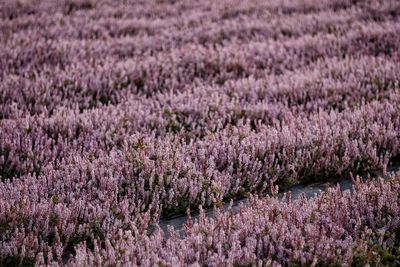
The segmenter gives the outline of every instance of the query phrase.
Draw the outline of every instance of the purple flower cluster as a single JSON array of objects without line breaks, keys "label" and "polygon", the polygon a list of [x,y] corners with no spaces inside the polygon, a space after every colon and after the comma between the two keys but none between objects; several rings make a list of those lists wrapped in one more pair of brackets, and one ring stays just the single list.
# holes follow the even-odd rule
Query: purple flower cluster
[{"label": "purple flower cluster", "polygon": [[[188,223],[185,227],[185,236],[182,240],[174,230],[170,230],[171,238],[165,239],[160,229],[150,237],[142,233],[140,229],[128,231],[120,230],[113,238],[95,242],[93,250],[88,249],[86,243],[78,246],[76,254],[70,262],[71,266],[113,266],[117,265],[164,266],[202,265],[209,266],[246,266],[250,265],[267,266],[324,266],[339,265],[348,266],[383,265],[394,266],[400,264],[400,216],[400,179],[396,178],[388,182],[382,180],[364,183],[360,181],[356,181],[355,190],[352,194],[348,191],[342,192],[338,189],[331,189],[319,196],[308,200],[303,197],[296,201],[291,200],[289,193],[282,202],[272,196],[262,199],[252,198],[248,207],[242,205],[238,214],[229,210],[221,212],[217,211],[214,219],[206,218],[202,210],[198,221]],[[44,263],[43,255],[38,255],[38,261]]]},{"label": "purple flower cluster", "polygon": [[[355,196],[331,192],[315,200],[284,204],[272,199],[253,199],[251,208],[244,208],[239,215],[222,213],[214,220],[205,220],[189,226],[183,241],[172,235],[168,240],[158,231],[148,236],[147,229],[161,217],[184,214],[188,208],[219,205],[235,197],[251,194],[266,194],[274,183],[284,187],[300,182],[312,182],[333,179],[350,172],[356,173],[400,163],[400,4],[397,0],[373,1],[327,0],[217,1],[118,1],[64,0],[15,1],[5,0],[0,4],[0,265],[23,264],[117,265],[154,264],[179,265],[194,263],[209,265],[284,264],[340,263],[347,265],[370,250],[370,242],[384,249],[398,241],[398,215],[398,188],[398,182],[361,184]],[[347,219],[334,229],[335,209]],[[390,231],[390,237],[379,240],[381,231]],[[380,214],[382,205],[389,206],[390,213]],[[383,259],[369,256],[361,259],[369,262]],[[368,197],[377,191],[378,202]],[[294,230],[299,237],[289,237]]]}]

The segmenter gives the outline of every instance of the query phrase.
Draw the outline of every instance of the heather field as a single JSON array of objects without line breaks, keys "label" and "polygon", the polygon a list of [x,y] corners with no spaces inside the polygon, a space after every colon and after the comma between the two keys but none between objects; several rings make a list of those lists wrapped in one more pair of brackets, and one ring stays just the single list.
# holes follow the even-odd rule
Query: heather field
[{"label": "heather field", "polygon": [[[400,173],[387,177],[386,170],[400,165],[400,0],[142,0],[0,0],[0,266],[400,266]],[[297,184],[334,183],[350,175],[353,183],[352,191],[333,186],[317,196],[292,199],[288,189]],[[189,219],[180,234],[170,226],[167,234],[159,226],[160,220],[184,215],[191,212],[200,214],[196,220]],[[206,208],[226,206],[231,200],[248,199],[239,209],[215,209],[213,218],[206,216]],[[357,174],[366,174],[378,170],[385,178],[360,179]]]}]

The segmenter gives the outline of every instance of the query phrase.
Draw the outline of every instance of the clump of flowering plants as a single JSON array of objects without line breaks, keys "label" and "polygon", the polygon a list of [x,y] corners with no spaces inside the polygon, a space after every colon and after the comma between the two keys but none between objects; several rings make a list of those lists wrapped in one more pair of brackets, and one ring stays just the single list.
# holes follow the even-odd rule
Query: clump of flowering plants
[{"label": "clump of flowering plants", "polygon": [[237,213],[229,209],[225,211],[216,211],[214,218],[207,218],[202,209],[198,221],[191,221],[186,225],[183,238],[179,238],[178,234],[171,229],[169,239],[164,238],[161,230],[149,237],[136,230],[125,232],[121,231],[112,238],[97,242],[94,251],[88,250],[84,244],[80,246],[71,264],[85,265],[153,265],[157,264],[170,265],[196,264],[217,266],[224,265],[325,265],[363,266],[368,264],[377,265],[396,265],[400,263],[400,178],[396,177],[386,181],[382,179],[364,182],[357,180],[352,191],[341,192],[339,187],[330,189],[316,197],[307,200],[304,195],[292,202],[290,193],[286,194],[282,201],[275,197],[257,198],[250,198],[248,206],[242,205]]},{"label": "clump of flowering plants", "polygon": [[[400,3],[396,0],[308,0],[182,1],[137,0],[119,1],[102,0],[28,1],[0,0],[0,265],[186,265],[190,263],[208,265],[243,265],[388,264],[397,260],[398,232],[398,180],[359,183],[353,195],[331,191],[313,200],[279,202],[273,198],[263,198],[274,184],[284,189],[294,184],[335,180],[347,174],[387,169],[400,163]],[[158,224],[160,218],[184,215],[187,210],[219,206],[233,199],[251,195],[260,196],[251,198],[251,205],[237,214],[227,211],[218,213],[213,220],[202,215],[200,221],[188,225],[182,240],[172,231],[167,239],[158,229],[150,234],[149,226]]]}]

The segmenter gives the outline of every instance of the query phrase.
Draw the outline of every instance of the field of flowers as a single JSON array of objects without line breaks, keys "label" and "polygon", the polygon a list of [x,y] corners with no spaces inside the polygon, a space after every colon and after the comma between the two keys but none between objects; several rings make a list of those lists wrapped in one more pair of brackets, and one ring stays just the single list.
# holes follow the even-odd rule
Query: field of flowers
[{"label": "field of flowers", "polygon": [[[400,164],[400,0],[204,0],[98,0],[0,0],[0,266],[32,265],[71,266],[253,266],[400,265],[400,177],[354,182],[354,192],[331,189],[315,198],[292,201],[289,193],[284,201],[267,195],[278,186],[283,190],[294,184],[337,180],[344,175],[386,169]],[[160,218],[183,215],[189,210],[200,210],[200,219],[185,226],[184,237],[171,230],[167,237],[157,225]],[[241,207],[238,213],[228,210],[217,211],[214,218],[206,218],[202,208],[217,206],[243,196],[249,197],[250,205]]]}]

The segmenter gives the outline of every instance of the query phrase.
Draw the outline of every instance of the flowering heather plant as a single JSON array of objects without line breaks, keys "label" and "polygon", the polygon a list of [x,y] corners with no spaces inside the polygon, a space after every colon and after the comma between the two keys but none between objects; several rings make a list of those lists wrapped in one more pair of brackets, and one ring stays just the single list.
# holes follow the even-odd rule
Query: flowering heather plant
[{"label": "flowering heather plant", "polygon": [[159,229],[151,238],[135,230],[125,232],[121,231],[112,239],[96,242],[94,250],[88,250],[86,245],[80,245],[75,256],[69,264],[76,265],[181,265],[187,264],[220,266],[225,265],[270,265],[274,266],[287,265],[325,265],[363,266],[368,264],[377,265],[400,265],[399,237],[400,233],[400,181],[398,177],[387,181],[382,180],[365,182],[357,180],[353,194],[349,191],[341,192],[339,188],[332,188],[318,196],[308,200],[303,197],[293,202],[289,192],[282,202],[275,197],[251,198],[248,206],[241,205],[239,213],[235,213],[231,210],[223,211],[216,211],[214,218],[206,218],[202,209],[198,221],[190,221],[185,227],[184,238],[179,238],[177,233],[170,229],[171,238],[165,239]]},{"label": "flowering heather plant", "polygon": [[[396,0],[299,0],[289,1],[277,0],[169,1],[49,0],[27,1],[0,0],[0,265],[189,265],[329,265],[398,264],[399,209],[399,180],[359,182],[353,195],[332,190],[315,199],[281,202],[274,198],[263,197],[275,184],[284,189],[296,183],[311,183],[339,179],[342,175],[386,168],[400,163],[400,3]],[[198,222],[188,224],[183,238],[173,231],[166,237],[157,227],[160,218],[184,215],[189,208],[194,210],[221,205],[232,199],[251,195],[250,204],[235,215],[231,210],[218,212],[214,219],[207,219],[202,212]]]}]

